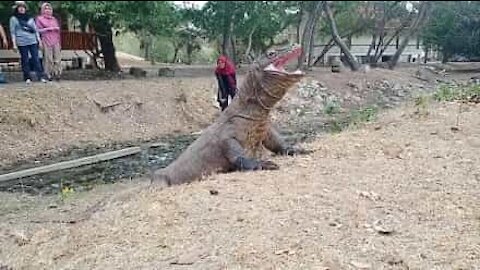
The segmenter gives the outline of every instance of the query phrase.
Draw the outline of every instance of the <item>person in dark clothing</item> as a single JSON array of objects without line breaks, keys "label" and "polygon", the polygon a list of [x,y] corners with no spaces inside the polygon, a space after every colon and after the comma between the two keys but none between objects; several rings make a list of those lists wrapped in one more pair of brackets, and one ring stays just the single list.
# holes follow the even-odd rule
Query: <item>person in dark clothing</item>
[{"label": "person in dark clothing", "polygon": [[41,41],[39,33],[38,33],[34,19],[27,12],[27,7],[25,1],[15,1],[14,12],[13,16],[10,19],[10,32],[13,44],[13,49],[20,52],[23,75],[24,79],[27,84],[31,83],[29,59],[29,56],[31,56],[34,69],[39,80],[45,83],[47,82],[45,78],[38,54],[38,50],[43,45]]},{"label": "person in dark clothing", "polygon": [[217,80],[219,89],[218,90],[217,101],[218,101],[222,111],[228,107],[228,99],[230,96],[232,100],[236,94],[237,88],[236,73],[235,68],[233,64],[227,57],[222,55],[218,58],[215,73]]}]

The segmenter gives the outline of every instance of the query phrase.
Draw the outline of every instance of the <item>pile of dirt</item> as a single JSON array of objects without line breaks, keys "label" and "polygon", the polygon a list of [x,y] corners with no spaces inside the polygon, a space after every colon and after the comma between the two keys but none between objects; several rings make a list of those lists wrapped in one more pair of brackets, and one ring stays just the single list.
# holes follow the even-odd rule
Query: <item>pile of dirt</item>
[{"label": "pile of dirt", "polygon": [[[353,72],[346,70],[341,73],[332,73],[328,70],[324,69],[316,69],[311,72],[295,91],[291,91],[284,100],[282,100],[278,107],[278,112],[290,112],[282,116],[287,117],[281,120],[289,123],[296,122],[309,122],[309,116],[319,119],[323,119],[327,118],[332,114],[350,111],[367,106],[374,106],[388,108],[393,108],[414,96],[422,94],[427,94],[432,92],[440,82],[441,75],[434,76],[430,82],[418,78],[416,73],[426,68],[413,68],[396,70],[380,69],[372,69],[367,72]],[[445,78],[443,81],[448,82]]]},{"label": "pile of dirt", "polygon": [[[428,113],[418,114],[415,107],[402,108],[381,116],[380,120],[363,128],[321,138],[305,146],[316,151],[307,156],[274,159],[282,166],[279,171],[228,174],[212,176],[204,181],[160,190],[143,190],[143,184],[128,183],[105,186],[95,191],[73,195],[61,201],[51,198],[43,199],[7,194],[0,196],[0,246],[9,248],[0,248],[0,264],[18,269],[113,269],[226,269],[430,269],[475,269],[480,263],[478,228],[480,223],[480,129],[480,106],[464,104],[451,103],[427,107]],[[80,218],[88,217],[76,223],[60,224],[48,221]],[[85,211],[101,198],[107,198],[106,203],[89,211]]]},{"label": "pile of dirt", "polygon": [[163,79],[84,82],[64,82],[45,85],[37,84],[33,86],[11,85],[7,89],[0,91],[0,139],[2,146],[0,153],[0,167],[25,159],[36,157],[42,154],[47,155],[53,152],[60,152],[72,147],[82,145],[96,145],[101,146],[113,142],[146,140],[169,134],[187,134],[198,131],[210,124],[217,110],[212,104],[212,91],[215,81],[211,79],[182,79],[164,78]]}]

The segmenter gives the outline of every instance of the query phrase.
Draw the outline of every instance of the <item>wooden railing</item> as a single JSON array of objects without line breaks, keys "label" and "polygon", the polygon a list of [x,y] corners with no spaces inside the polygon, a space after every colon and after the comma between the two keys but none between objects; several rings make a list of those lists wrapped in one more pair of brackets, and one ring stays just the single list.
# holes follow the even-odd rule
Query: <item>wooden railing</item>
[{"label": "wooden railing", "polygon": [[[61,31],[61,42],[62,50],[75,50],[90,51],[94,51],[97,47],[97,36],[93,33],[87,33],[67,31]],[[12,43],[8,29],[4,29],[7,31],[8,46],[9,45],[7,49],[12,49]],[[4,49],[6,48],[1,48]]]}]

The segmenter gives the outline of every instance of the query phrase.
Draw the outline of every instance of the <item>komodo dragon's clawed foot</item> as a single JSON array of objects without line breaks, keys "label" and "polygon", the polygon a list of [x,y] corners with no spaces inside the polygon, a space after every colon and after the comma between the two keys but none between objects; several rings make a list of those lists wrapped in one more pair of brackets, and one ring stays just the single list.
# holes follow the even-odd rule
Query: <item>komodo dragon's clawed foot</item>
[{"label": "komodo dragon's clawed foot", "polygon": [[275,163],[271,161],[261,161],[262,170],[279,170],[279,166]]},{"label": "komodo dragon's clawed foot", "polygon": [[235,165],[236,170],[243,171],[247,171],[266,170],[278,170],[279,166],[273,162],[269,161],[261,160],[260,161],[253,159],[242,157],[238,157],[240,158],[237,158],[234,165]]},{"label": "komodo dragon's clawed foot", "polygon": [[315,151],[305,149],[301,147],[296,146],[292,146],[284,149],[281,153],[283,155],[293,156],[296,155],[305,155],[313,153]]}]

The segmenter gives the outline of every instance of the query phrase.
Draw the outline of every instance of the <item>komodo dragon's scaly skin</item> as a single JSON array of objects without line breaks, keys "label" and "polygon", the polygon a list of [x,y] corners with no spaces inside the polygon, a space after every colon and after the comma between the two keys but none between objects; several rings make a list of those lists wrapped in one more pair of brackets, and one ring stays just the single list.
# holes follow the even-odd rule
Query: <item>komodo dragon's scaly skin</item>
[{"label": "komodo dragon's scaly skin", "polygon": [[290,155],[306,152],[302,149],[287,146],[278,133],[271,125],[269,119],[271,110],[276,103],[282,99],[288,90],[303,78],[303,74],[298,72],[292,73],[285,71],[283,67],[288,61],[298,57],[300,48],[296,47],[276,59],[263,60],[264,63],[256,62],[248,73],[233,101],[214,123],[206,129],[198,139],[194,142],[173,162],[168,167],[153,172],[152,183],[158,183],[164,185],[174,185],[188,183],[217,172],[225,172],[237,170],[266,170],[279,169],[273,162],[257,159],[257,155],[264,147],[277,154]]}]

